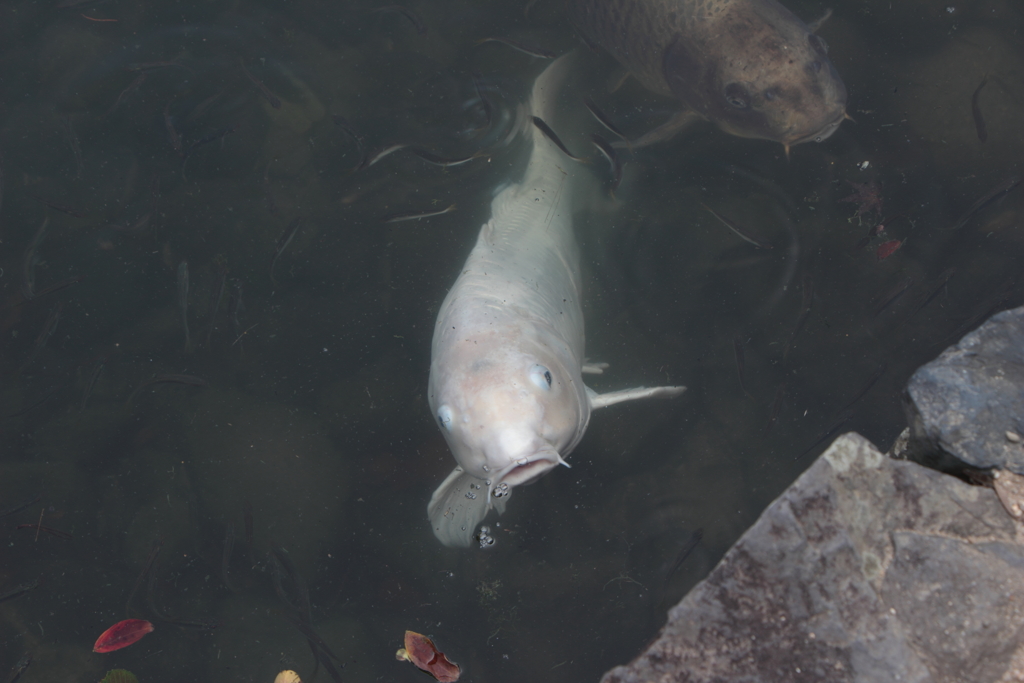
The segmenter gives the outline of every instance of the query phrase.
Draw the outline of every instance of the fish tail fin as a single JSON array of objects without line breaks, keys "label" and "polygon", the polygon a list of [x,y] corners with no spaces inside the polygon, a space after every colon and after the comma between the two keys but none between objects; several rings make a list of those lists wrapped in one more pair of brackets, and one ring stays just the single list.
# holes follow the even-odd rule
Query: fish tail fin
[{"label": "fish tail fin", "polygon": [[[536,79],[532,89],[529,106],[530,114],[542,119],[550,125],[556,125],[559,108],[559,99],[562,94],[566,82],[577,60],[577,51],[574,50],[555,59]],[[532,132],[535,147],[543,144],[551,148],[555,154],[560,154],[560,150],[534,126],[527,122],[527,128]]]},{"label": "fish tail fin", "polygon": [[591,144],[584,134],[584,126],[580,123],[589,115],[581,105],[581,95],[568,85],[580,62],[579,51],[575,50],[555,59],[535,80],[528,103],[524,108],[520,130],[528,144],[529,160],[522,179],[503,188],[492,201],[492,218],[500,222],[510,213],[521,213],[525,204],[523,193],[539,193],[535,209],[548,212],[541,223],[548,226],[553,219],[570,220],[574,206],[582,206],[579,200],[587,196],[584,186],[597,183],[586,165],[589,160],[574,155],[590,148]]},{"label": "fish tail fin", "polygon": [[[561,56],[552,62],[535,80],[529,102],[525,125],[532,143],[531,167],[543,168],[556,166],[573,175],[585,175],[580,167],[580,162],[588,162],[572,156],[591,149],[590,143],[583,134],[584,127],[581,123],[582,109],[577,105],[581,100],[579,93],[573,87],[566,87],[580,65],[579,50],[575,50]],[[543,131],[543,124],[556,135],[557,141]],[[567,149],[560,149],[558,139],[565,145]],[[534,117],[541,120],[542,124],[534,123]]]},{"label": "fish tail fin", "polygon": [[489,490],[479,479],[465,472],[462,467],[456,467],[435,491],[428,505],[428,514],[435,536],[447,547],[466,547],[470,546],[477,527],[487,515],[491,508]]},{"label": "fish tail fin", "polygon": [[[571,212],[573,205],[584,206],[580,199],[587,198],[589,191],[597,187],[596,176],[587,168],[590,158],[579,158],[592,148],[585,122],[589,115],[580,104],[582,100],[577,81],[582,63],[581,52],[578,48],[557,58],[538,76],[533,85],[525,119],[525,134],[532,144],[530,161],[522,185],[552,186],[557,175],[560,198],[559,205]],[[536,123],[535,118],[543,123]]]}]

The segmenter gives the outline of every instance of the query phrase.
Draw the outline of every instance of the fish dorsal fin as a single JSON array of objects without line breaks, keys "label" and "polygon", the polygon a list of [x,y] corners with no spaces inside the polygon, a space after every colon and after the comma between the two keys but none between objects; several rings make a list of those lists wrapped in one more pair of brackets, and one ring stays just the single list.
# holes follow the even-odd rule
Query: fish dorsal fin
[{"label": "fish dorsal fin", "polygon": [[486,516],[490,509],[489,491],[481,480],[465,472],[462,467],[456,467],[435,491],[428,505],[428,513],[435,536],[447,547],[466,547],[470,546],[477,527]]},{"label": "fish dorsal fin", "polygon": [[495,222],[493,218],[491,218],[483,225],[481,232],[481,236],[486,243],[492,247],[496,245],[495,236]]},{"label": "fish dorsal fin", "polygon": [[833,10],[829,7],[823,15],[816,20],[808,22],[808,27],[812,33],[817,33],[823,24],[832,16]]}]

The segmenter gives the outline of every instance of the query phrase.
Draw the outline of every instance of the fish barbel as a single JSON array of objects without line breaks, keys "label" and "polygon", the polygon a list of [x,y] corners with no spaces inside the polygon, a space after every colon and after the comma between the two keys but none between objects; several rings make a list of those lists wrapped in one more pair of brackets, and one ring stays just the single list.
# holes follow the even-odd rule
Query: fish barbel
[{"label": "fish barbel", "polygon": [[[535,125],[526,125],[525,134],[532,144],[524,179],[503,189],[491,203],[492,215],[480,231],[477,243],[441,306],[434,331],[428,392],[430,407],[458,464],[434,493],[427,510],[436,537],[447,546],[469,546],[477,527],[493,506],[502,511],[514,486],[530,483],[560,464],[582,439],[593,409],[637,398],[678,396],[685,387],[634,388],[599,395],[584,385],[584,329],[578,249],[572,223],[574,197],[595,181],[583,167],[568,160],[552,138]],[[555,101],[570,68],[571,54],[554,61],[534,82],[531,106],[533,116],[552,118],[556,112]]]}]

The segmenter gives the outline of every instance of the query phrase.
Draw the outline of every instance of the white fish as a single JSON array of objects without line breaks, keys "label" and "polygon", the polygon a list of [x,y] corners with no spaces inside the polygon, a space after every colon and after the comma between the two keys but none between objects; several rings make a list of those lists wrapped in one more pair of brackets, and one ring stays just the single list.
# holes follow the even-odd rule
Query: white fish
[{"label": "white fish", "polygon": [[[493,506],[502,512],[513,487],[533,481],[564,461],[583,436],[593,409],[632,399],[678,396],[686,387],[635,388],[598,395],[583,384],[584,333],[578,251],[572,228],[573,195],[589,180],[586,170],[571,161],[532,124],[525,135],[533,137],[531,155],[523,180],[502,190],[492,202],[492,217],[483,227],[464,268],[440,308],[433,337],[428,402],[459,465],[434,493],[427,509],[436,537],[447,546],[469,546],[477,527]],[[568,54],[552,63],[535,82],[532,95],[532,114],[553,122],[556,98],[571,64]],[[588,366],[587,370],[600,371],[599,366]]]}]

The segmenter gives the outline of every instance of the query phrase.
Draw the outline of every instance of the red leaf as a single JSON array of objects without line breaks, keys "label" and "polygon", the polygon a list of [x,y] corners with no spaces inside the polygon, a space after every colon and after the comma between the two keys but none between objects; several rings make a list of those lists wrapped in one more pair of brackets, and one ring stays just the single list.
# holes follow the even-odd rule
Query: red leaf
[{"label": "red leaf", "polygon": [[410,661],[420,669],[430,674],[441,683],[455,683],[460,678],[461,670],[459,666],[447,659],[445,655],[437,650],[432,641],[425,636],[411,631],[406,631],[404,641],[405,648],[397,653],[398,658]]},{"label": "red leaf", "polygon": [[145,620],[129,619],[117,623],[103,632],[94,645],[93,651],[99,653],[111,652],[128,646],[138,641],[145,635],[154,630],[152,623]]},{"label": "red leaf", "polygon": [[903,243],[901,240],[890,240],[879,245],[876,252],[876,256],[879,261],[883,260],[891,255],[901,247]]}]

